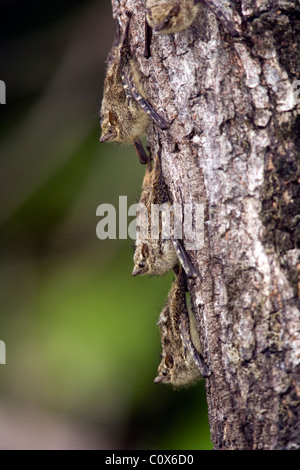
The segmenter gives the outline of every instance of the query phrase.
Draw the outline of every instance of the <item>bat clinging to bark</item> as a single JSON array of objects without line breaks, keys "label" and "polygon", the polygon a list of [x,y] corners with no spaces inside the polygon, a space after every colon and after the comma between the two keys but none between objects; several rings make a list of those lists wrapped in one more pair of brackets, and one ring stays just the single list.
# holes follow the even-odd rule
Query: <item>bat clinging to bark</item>
[{"label": "bat clinging to bark", "polygon": [[152,27],[154,31],[163,34],[169,34],[182,31],[191,25],[198,15],[201,7],[201,5],[193,0],[146,0],[146,17],[148,24]]},{"label": "bat clinging to bark", "polygon": [[[138,216],[137,234],[135,246],[133,276],[146,274],[155,275],[160,275],[164,274],[175,267],[180,261],[188,277],[193,278],[199,276],[192,264],[180,240],[174,238],[172,226],[174,219],[171,208],[171,203],[167,187],[164,180],[161,167],[160,152],[155,158],[153,168],[148,164],[143,182],[141,195],[139,203]],[[169,234],[163,233],[163,225],[166,221],[169,216]],[[153,231],[154,224],[157,229],[157,236],[154,236]],[[159,218],[159,212],[161,208],[161,221]],[[158,219],[155,221],[155,214]]]},{"label": "bat clinging to bark", "polygon": [[208,377],[211,373],[202,356],[199,336],[197,331],[195,318],[192,312],[188,310],[186,299],[186,282],[184,273],[181,267],[176,279],[173,283],[166,305],[160,315],[159,322],[162,348],[161,361],[158,368],[158,375],[154,381],[156,383],[170,383],[174,386],[181,386],[188,385],[203,377]]},{"label": "bat clinging to bark", "polygon": [[[240,34],[235,25],[232,19],[233,13],[228,7],[228,5],[223,5],[221,0],[146,0],[146,6],[145,10],[147,23],[154,31],[160,34],[170,34],[180,32],[189,27],[201,13],[202,3],[204,3],[216,16],[227,30],[232,36],[239,36]],[[150,51],[151,35],[146,26],[145,31],[145,56],[150,58]]]},{"label": "bat clinging to bark", "polygon": [[102,134],[100,142],[104,142],[113,141],[123,143],[132,142],[139,156],[141,163],[148,163],[148,157],[140,140],[140,136],[146,131],[150,116],[159,127],[164,130],[169,128],[170,126],[153,108],[146,100],[139,71],[135,62],[130,52],[129,41],[129,28],[131,13],[127,12],[128,18],[124,32],[120,42],[114,43],[107,62],[108,66],[104,83],[104,90],[101,108],[101,122]]}]

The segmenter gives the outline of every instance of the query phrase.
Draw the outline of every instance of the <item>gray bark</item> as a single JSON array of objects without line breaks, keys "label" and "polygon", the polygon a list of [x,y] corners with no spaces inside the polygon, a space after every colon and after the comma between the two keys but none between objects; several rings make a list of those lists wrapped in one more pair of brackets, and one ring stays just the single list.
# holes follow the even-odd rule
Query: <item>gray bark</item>
[{"label": "gray bark", "polygon": [[300,107],[294,82],[300,79],[300,10],[298,1],[242,0],[231,2],[237,9],[236,18],[242,20],[244,34],[235,39],[226,31],[213,13],[204,5],[201,14],[192,26],[181,33],[166,35],[153,34],[151,59],[143,58],[144,36],[143,2],[134,0],[125,2],[112,0],[114,17],[125,25],[125,8],[132,9],[131,46],[142,74],[144,86],[150,102],[172,125],[169,131],[160,131],[154,124],[150,124],[147,139],[155,151],[161,145],[164,176],[174,203],[203,203],[205,207],[205,236],[203,249],[188,252],[203,279],[189,280],[189,287],[202,341],[204,356],[213,373],[206,383],[211,438],[215,449],[292,449],[300,447],[300,321],[299,317],[300,175]]}]

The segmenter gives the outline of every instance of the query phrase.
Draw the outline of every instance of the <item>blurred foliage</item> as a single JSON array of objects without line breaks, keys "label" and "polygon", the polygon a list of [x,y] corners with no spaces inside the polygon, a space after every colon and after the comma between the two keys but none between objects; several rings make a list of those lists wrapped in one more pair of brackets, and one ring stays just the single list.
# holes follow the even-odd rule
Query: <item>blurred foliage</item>
[{"label": "blurred foliage", "polygon": [[[118,209],[119,195],[127,195],[129,206],[138,200],[144,169],[139,163],[133,148],[99,143],[98,111],[101,101],[105,61],[114,33],[110,2],[66,1],[40,5],[34,12],[21,2],[9,0],[2,3],[2,15],[7,19],[1,32],[1,77],[7,84],[7,104],[0,108],[1,135],[0,140],[1,169],[0,254],[1,309],[0,338],[5,341],[7,349],[7,365],[0,366],[1,382],[0,409],[9,404],[18,409],[36,409],[40,413],[88,427],[99,439],[98,447],[134,449],[211,449],[203,382],[184,390],[174,390],[167,386],[153,384],[159,360],[160,346],[157,321],[172,281],[172,273],[162,278],[131,278],[133,242],[129,240],[99,240],[96,236],[96,209],[99,204],[110,203]],[[48,431],[42,427],[30,437],[30,425],[26,417],[27,447],[38,447],[36,435]],[[6,446],[13,449],[20,445],[16,434]],[[22,430],[24,424],[21,412],[15,427]],[[0,435],[6,433],[3,422],[0,426]]]}]

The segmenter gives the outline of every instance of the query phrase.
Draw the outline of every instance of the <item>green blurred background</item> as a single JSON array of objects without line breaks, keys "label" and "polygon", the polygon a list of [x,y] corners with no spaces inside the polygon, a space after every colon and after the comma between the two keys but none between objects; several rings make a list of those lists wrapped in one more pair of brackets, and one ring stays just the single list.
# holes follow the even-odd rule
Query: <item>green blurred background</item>
[{"label": "green blurred background", "polygon": [[8,364],[0,366],[0,449],[211,449],[203,382],[185,390],[174,390],[170,387],[153,383],[159,361],[160,343],[157,321],[172,281],[172,273],[162,278],[132,278],[133,240],[99,240],[96,236],[96,210],[99,204],[108,203],[118,206],[119,195],[127,195],[129,206],[138,200],[144,169],[139,163],[133,148],[99,143],[99,116],[106,60],[115,32],[110,1],[57,1],[32,3],[10,0],[1,0],[0,79],[5,81],[7,88],[7,104],[0,106],[1,205],[0,210],[0,272],[1,298],[0,339],[6,342]]}]

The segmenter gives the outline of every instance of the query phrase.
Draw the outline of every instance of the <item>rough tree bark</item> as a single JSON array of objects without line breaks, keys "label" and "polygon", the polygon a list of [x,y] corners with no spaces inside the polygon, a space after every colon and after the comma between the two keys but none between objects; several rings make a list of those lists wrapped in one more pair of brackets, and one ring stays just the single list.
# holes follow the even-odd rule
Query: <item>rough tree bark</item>
[{"label": "rough tree bark", "polygon": [[147,139],[155,151],[161,145],[164,175],[174,202],[183,203],[203,203],[205,207],[205,237],[203,249],[188,252],[203,278],[188,282],[201,336],[205,358],[213,373],[206,383],[211,437],[215,449],[292,449],[300,447],[300,322],[299,318],[300,172],[300,111],[294,81],[300,78],[300,9],[298,0],[238,0],[226,2],[236,10],[237,28],[240,19],[242,36],[234,38],[226,31],[213,13],[205,6],[196,22],[184,32],[171,35],[153,34],[151,59],[143,58],[144,36],[144,2],[136,0],[112,0],[114,18],[122,24],[126,21],[125,9],[132,9],[131,46],[138,63],[149,100],[166,119],[173,122],[169,131],[162,131],[150,123]]}]

